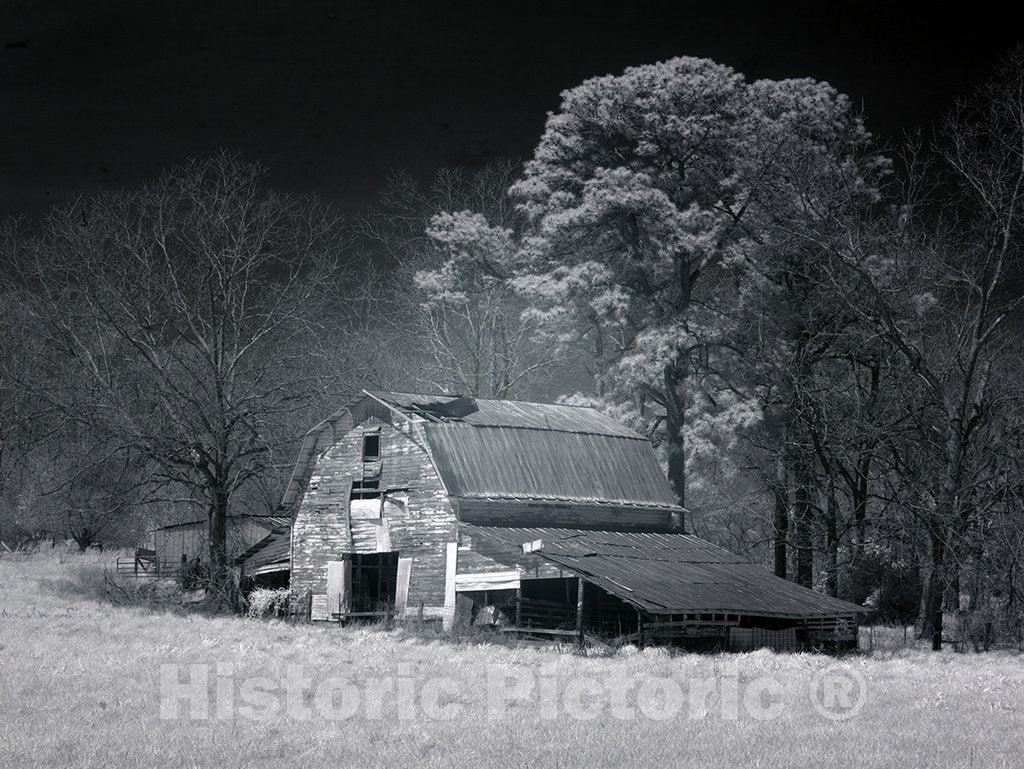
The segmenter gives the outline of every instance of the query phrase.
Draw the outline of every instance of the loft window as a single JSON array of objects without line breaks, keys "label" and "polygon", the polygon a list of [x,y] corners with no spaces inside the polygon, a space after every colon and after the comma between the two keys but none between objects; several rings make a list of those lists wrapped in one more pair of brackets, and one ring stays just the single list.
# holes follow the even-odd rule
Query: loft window
[{"label": "loft window", "polygon": [[381,518],[382,502],[382,495],[379,485],[379,480],[369,480],[365,479],[353,481],[349,506],[351,519],[377,519]]},{"label": "loft window", "polygon": [[377,461],[380,457],[380,433],[366,434],[363,437],[362,451],[363,461]]},{"label": "loft window", "polygon": [[357,480],[353,482],[351,494],[351,499],[377,499],[381,498],[380,483],[378,479],[365,479],[363,480]]}]

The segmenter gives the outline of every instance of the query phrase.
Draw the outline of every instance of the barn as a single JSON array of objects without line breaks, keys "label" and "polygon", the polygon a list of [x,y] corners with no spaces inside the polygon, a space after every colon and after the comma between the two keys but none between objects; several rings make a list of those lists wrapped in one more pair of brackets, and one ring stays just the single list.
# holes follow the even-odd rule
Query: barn
[{"label": "barn", "polygon": [[784,581],[730,553],[683,531],[682,515],[649,441],[612,419],[586,407],[366,390],[306,435],[279,512],[291,516],[291,533],[273,532],[240,556],[238,564],[244,578],[288,568],[291,588],[313,620],[341,620],[383,612],[402,618],[438,619],[448,628],[458,621],[492,621],[504,631],[539,635],[594,636],[641,643],[664,642],[699,648],[855,646],[860,607]]}]

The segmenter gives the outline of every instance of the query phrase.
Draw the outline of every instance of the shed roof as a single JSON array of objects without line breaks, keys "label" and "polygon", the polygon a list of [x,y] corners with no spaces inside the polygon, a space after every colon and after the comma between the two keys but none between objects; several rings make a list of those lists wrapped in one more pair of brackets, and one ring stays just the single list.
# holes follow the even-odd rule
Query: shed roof
[{"label": "shed roof", "polygon": [[287,526],[272,532],[249,548],[235,559],[235,563],[241,565],[243,573],[248,576],[252,576],[269,571],[276,571],[288,568],[290,561],[291,529]]},{"label": "shed roof", "polygon": [[650,614],[718,613],[800,619],[853,614],[863,611],[862,607],[817,592],[780,578],[730,552],[692,535],[669,533],[634,533],[542,528],[511,528],[462,525],[464,532],[518,548],[529,542],[541,544],[532,553],[576,575]]},{"label": "shed roof", "polygon": [[[271,530],[284,526],[290,525],[290,517],[282,516],[240,514],[227,516],[228,521],[232,523],[253,523]],[[152,532],[200,525],[205,526],[209,522],[205,518],[164,525],[150,530]]]}]

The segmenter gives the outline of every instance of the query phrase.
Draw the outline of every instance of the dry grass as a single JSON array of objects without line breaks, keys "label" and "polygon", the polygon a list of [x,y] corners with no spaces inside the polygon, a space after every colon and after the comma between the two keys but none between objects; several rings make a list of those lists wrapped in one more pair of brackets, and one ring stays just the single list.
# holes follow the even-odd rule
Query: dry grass
[{"label": "dry grass", "polygon": [[[1010,767],[1024,764],[1024,658],[1007,652],[973,655],[902,650],[847,660],[866,682],[867,700],[857,716],[841,723],[825,718],[812,706],[809,690],[814,675],[837,661],[816,655],[757,653],[719,656],[669,655],[657,649],[596,659],[548,650],[470,643],[456,644],[390,631],[297,625],[110,605],[90,597],[102,575],[102,558],[92,555],[0,561],[0,766],[354,766],[560,766]],[[722,718],[720,692],[709,697],[709,714],[691,718],[689,699],[676,716],[656,721],[633,707],[635,719],[626,722],[611,713],[614,692],[635,692],[650,677],[671,677],[689,697],[694,681],[735,682],[742,695],[754,679],[777,681],[784,706],[774,718],[758,721],[740,706],[737,719]],[[233,700],[211,693],[212,703],[235,702],[234,715],[211,709],[207,719],[161,718],[160,665],[231,664],[236,694],[257,676],[269,679],[265,696],[280,710],[270,719],[255,720],[240,714],[241,694]],[[304,721],[275,688],[295,664],[313,684],[344,675],[362,695],[360,708],[346,720],[328,721],[313,700],[303,703],[312,716]],[[400,693],[383,694],[380,718],[367,709],[373,679],[393,679],[422,695],[423,683],[441,677],[453,687],[439,702],[462,708],[458,719],[430,719],[421,704],[405,709]],[[497,718],[487,683],[497,681],[496,663],[511,676],[545,675],[557,707],[539,706],[537,698],[511,703],[503,717]],[[581,679],[603,688],[601,694],[582,701],[602,708],[593,720],[580,720],[565,708],[567,687]],[[216,690],[215,668],[210,668],[210,689]]]}]

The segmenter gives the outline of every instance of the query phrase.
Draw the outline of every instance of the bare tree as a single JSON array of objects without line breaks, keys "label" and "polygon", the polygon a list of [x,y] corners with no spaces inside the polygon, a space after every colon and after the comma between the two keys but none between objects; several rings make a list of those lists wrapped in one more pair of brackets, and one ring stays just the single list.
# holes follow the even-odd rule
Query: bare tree
[{"label": "bare tree", "polygon": [[852,298],[850,305],[871,322],[902,357],[920,389],[908,411],[920,422],[918,478],[922,479],[910,502],[925,538],[924,581],[920,604],[919,628],[940,643],[943,598],[957,582],[957,566],[967,532],[975,525],[978,506],[969,502],[985,472],[993,448],[980,439],[994,413],[992,370],[1012,338],[1006,331],[1007,322],[1022,305],[1020,239],[1024,212],[1024,59],[1019,51],[1008,59],[994,80],[982,87],[944,120],[932,149],[940,162],[943,215],[935,222],[913,220],[908,214],[927,207],[905,208],[899,215],[874,221],[868,235],[861,238],[851,229],[846,245],[837,247],[847,272],[834,275],[834,284]]},{"label": "bare tree", "polygon": [[383,314],[393,336],[393,346],[402,350],[401,371],[394,375],[440,391],[505,398],[539,389],[552,375],[558,359],[552,352],[531,344],[532,320],[524,313],[529,307],[513,287],[511,262],[515,234],[523,223],[506,192],[518,174],[519,164],[512,161],[498,161],[476,171],[457,168],[441,169],[425,191],[406,173],[395,174],[385,189],[379,206],[365,218],[363,230],[375,249],[383,253],[391,275],[386,283],[391,311]]},{"label": "bare tree", "polygon": [[346,239],[341,220],[319,202],[299,200],[264,190],[265,170],[226,153],[208,160],[189,162],[136,191],[108,194],[54,211],[40,236],[21,246],[21,290],[44,317],[47,350],[75,382],[74,397],[48,394],[67,419],[79,423],[122,451],[147,458],[154,483],[185,491],[205,508],[209,524],[209,560],[214,581],[226,581],[226,517],[255,482],[273,472],[277,452],[311,416],[306,410],[324,388],[325,374],[337,363],[325,360],[325,341],[333,345],[341,329],[343,292],[340,280]]}]

